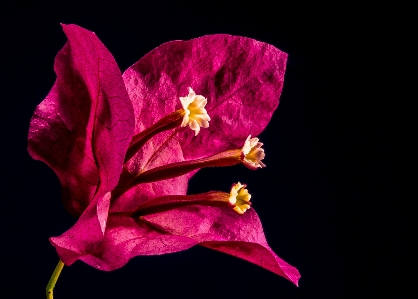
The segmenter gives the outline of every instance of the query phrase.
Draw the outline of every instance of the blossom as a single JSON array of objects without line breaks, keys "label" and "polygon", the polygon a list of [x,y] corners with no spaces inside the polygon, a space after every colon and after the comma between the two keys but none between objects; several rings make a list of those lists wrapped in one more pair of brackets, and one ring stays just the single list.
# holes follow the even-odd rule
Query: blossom
[{"label": "blossom", "polygon": [[186,195],[188,179],[202,167],[227,166],[241,163],[251,169],[263,167],[264,151],[256,136],[265,128],[277,106],[282,87],[287,54],[270,45],[247,38],[221,34],[205,36],[188,41],[174,41],[163,44],[143,57],[122,75],[113,57],[95,34],[75,25],[62,25],[69,41],[56,57],[54,68],[58,79],[43,102],[36,108],[30,124],[28,147],[31,156],[46,163],[55,171],[61,183],[64,207],[73,215],[79,217],[75,225],[62,235],[49,239],[64,263],[70,265],[79,259],[96,268],[108,271],[120,268],[134,256],[162,254],[184,250],[195,245],[200,245],[236,256],[256,264],[288,279],[296,284],[300,276],[298,271],[277,256],[267,244],[259,218],[250,205],[250,195],[245,184],[234,184],[229,193],[217,191],[194,195]]},{"label": "blossom", "polygon": [[258,138],[251,138],[251,135],[249,135],[246,140],[242,149],[244,156],[243,160],[245,161],[244,165],[251,169],[255,169],[259,167],[263,167],[267,166],[260,160],[263,160],[265,156],[264,151],[264,149],[262,149],[263,143],[260,143]]},{"label": "blossom", "polygon": [[244,212],[250,208],[250,202],[251,196],[246,188],[246,184],[242,185],[239,181],[238,183],[233,185],[231,189],[229,200],[230,202],[234,207],[233,209],[238,213],[240,214],[244,214]]},{"label": "blossom", "polygon": [[187,125],[194,131],[196,136],[200,131],[200,126],[205,128],[209,127],[210,116],[207,113],[205,107],[207,103],[207,99],[200,95],[196,95],[192,88],[189,86],[189,94],[185,97],[180,97],[181,103],[185,112],[181,126],[183,127]]}]

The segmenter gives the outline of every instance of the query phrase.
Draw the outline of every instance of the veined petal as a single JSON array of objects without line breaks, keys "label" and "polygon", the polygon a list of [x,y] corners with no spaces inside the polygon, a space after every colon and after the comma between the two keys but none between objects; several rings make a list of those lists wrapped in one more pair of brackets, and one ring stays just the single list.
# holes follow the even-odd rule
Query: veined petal
[{"label": "veined petal", "polygon": [[129,98],[119,69],[112,55],[101,42],[94,33],[75,25],[62,25],[69,41],[57,55],[54,67],[57,77],[55,84],[45,100],[36,108],[30,124],[28,143],[28,150],[32,157],[46,163],[55,171],[61,183],[64,207],[73,215],[80,216],[95,196],[101,197],[116,186],[122,169],[121,166],[134,129],[134,117],[132,104]]},{"label": "veined petal", "polygon": [[138,163],[140,169],[160,166],[171,140],[178,142],[177,150],[181,153],[174,162],[199,158],[242,146],[242,141],[250,134],[257,136],[266,126],[278,104],[283,84],[287,54],[270,45],[247,38],[222,34],[210,35],[187,41],[174,41],[163,44],[146,55],[126,71],[123,76],[128,93],[133,101],[136,114],[143,116],[136,120],[135,134],[154,124],[155,120],[183,106],[178,99],[184,96],[189,86],[209,100],[205,108],[211,119],[211,125],[194,137],[195,133],[190,130],[179,130],[174,134],[167,132],[150,142],[153,144],[137,153],[136,165],[130,164],[129,169],[134,173]]},{"label": "veined petal", "polygon": [[241,258],[262,267],[291,281],[297,285],[300,277],[298,270],[277,256],[267,244],[259,218],[253,209],[248,210],[243,215],[239,215],[229,208],[212,207],[204,206],[189,206],[161,213],[144,216],[143,219],[157,228],[174,235],[188,237],[196,241],[201,245],[207,247]]},{"label": "veined petal", "polygon": [[[135,119],[135,135],[152,126],[157,120],[174,111],[183,107],[179,97],[184,97],[188,87],[192,87],[209,100],[205,108],[211,117],[211,126],[194,137],[192,130],[180,130],[166,131],[154,136],[127,162],[126,167],[132,175],[168,164],[206,157],[226,150],[242,147],[242,142],[249,134],[258,135],[266,126],[278,104],[282,88],[287,57],[287,54],[270,45],[252,39],[228,35],[210,35],[187,41],[174,41],[163,44],[143,57],[123,74],[125,85],[134,107],[135,115],[140,116]],[[180,177],[173,178],[166,182],[156,182],[138,185],[118,199],[115,209],[120,211],[128,207],[134,207],[148,198],[169,194],[185,194],[188,180],[197,170]],[[205,127],[203,119],[200,126]],[[171,188],[171,193],[165,193]]]},{"label": "veined petal", "polygon": [[73,227],[59,237],[53,237],[49,240],[56,249],[61,260],[68,266],[84,255],[88,254],[101,244],[107,226],[108,214],[110,203],[110,193],[106,193],[103,197],[95,198],[81,216]]},{"label": "veined petal", "polygon": [[143,255],[158,255],[176,252],[185,250],[197,244],[195,240],[187,237],[171,235],[158,231],[153,227],[144,221],[138,221],[126,216],[116,216],[110,215],[106,232],[100,245],[90,252],[80,255],[79,259],[83,261],[91,266],[104,271],[111,271],[119,268],[125,265],[133,257]]}]

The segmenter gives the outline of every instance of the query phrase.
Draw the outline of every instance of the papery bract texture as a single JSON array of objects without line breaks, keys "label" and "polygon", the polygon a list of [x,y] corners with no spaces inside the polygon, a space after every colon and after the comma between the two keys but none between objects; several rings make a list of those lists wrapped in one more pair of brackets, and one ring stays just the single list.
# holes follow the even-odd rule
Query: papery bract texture
[{"label": "papery bract texture", "polygon": [[59,237],[54,237],[50,238],[50,241],[57,251],[61,259],[66,265],[70,265],[83,256],[87,255],[102,243],[104,233],[106,229],[111,196],[109,191],[104,196],[95,198],[79,218],[75,225]]},{"label": "papery bract texture", "polygon": [[125,88],[120,71],[112,55],[93,33],[75,25],[63,25],[63,29],[68,38],[68,42],[56,57],[54,67],[57,77],[56,81],[52,89],[45,99],[36,109],[31,121],[29,133],[28,148],[32,157],[45,162],[55,171],[61,183],[64,206],[72,215],[79,216],[85,210],[94,197],[101,197],[116,186],[120,175],[125,154],[133,133],[134,123],[133,107]]},{"label": "papery bract texture", "polygon": [[[194,132],[186,128],[181,129],[174,137],[167,133],[165,139],[174,138],[180,141],[180,148],[185,159],[198,158],[241,146],[249,134],[256,136],[265,128],[278,104],[283,84],[287,54],[268,44],[244,37],[218,34],[205,36],[187,41],[174,41],[166,43],[153,50],[124,72],[123,76],[127,90],[133,103],[135,111],[135,134],[154,123],[158,119],[181,107],[179,98],[188,95],[188,87],[192,87],[196,93],[208,98],[206,109],[211,119],[209,129],[202,129],[198,136],[194,137]],[[151,157],[144,153],[140,160],[149,160]]]},{"label": "papery bract texture", "polygon": [[157,255],[175,252],[187,249],[197,244],[241,258],[262,267],[291,281],[297,285],[300,275],[297,269],[278,257],[268,245],[258,216],[253,209],[249,209],[241,216],[230,208],[195,205],[168,211],[135,218],[120,215],[110,214],[105,234],[101,243],[87,253],[79,255],[80,259],[92,266],[102,270],[114,270],[123,266],[133,257],[141,255]]},{"label": "papery bract texture", "polygon": [[99,269],[109,271],[117,269],[125,265],[131,258],[141,255],[158,255],[176,252],[185,250],[197,244],[198,242],[188,237],[177,235],[167,233],[141,220],[123,216],[114,216],[110,215],[106,232],[101,244],[88,254],[79,258],[90,265]]},{"label": "papery bract texture", "polygon": [[[187,127],[161,133],[151,139],[127,164],[129,171],[134,174],[140,171],[154,168],[169,163],[199,158],[242,146],[248,135],[256,136],[265,128],[278,104],[283,84],[287,54],[268,44],[244,37],[217,34],[205,36],[187,41],[174,41],[166,43],[153,50],[124,72],[123,77],[128,93],[133,103],[135,114],[135,135],[147,128],[166,115],[181,108],[180,97],[187,96],[190,86],[198,94],[208,98],[206,109],[211,119],[209,127],[201,129],[199,135],[195,137],[194,132]],[[167,182],[151,183],[155,190],[167,189],[171,185],[183,186],[194,172]],[[135,206],[144,200],[128,194],[117,203],[122,207]],[[183,190],[168,194],[184,194]],[[155,196],[165,195],[160,192],[156,192]]]},{"label": "papery bract texture", "polygon": [[[64,205],[69,212],[79,218],[75,225],[61,236],[50,238],[64,264],[70,265],[79,259],[96,268],[109,271],[122,267],[133,257],[140,255],[158,255],[184,250],[196,245],[202,245],[249,261],[286,278],[296,284],[300,276],[298,271],[278,257],[267,244],[258,216],[252,208],[239,216],[231,207],[198,205],[194,204],[184,207],[172,206],[168,209],[155,209],[141,215],[132,213],[143,203],[161,196],[168,202],[171,195],[185,195],[189,178],[196,172],[196,168],[184,175],[160,181],[146,180],[135,186],[130,184],[135,176],[141,172],[172,163],[198,159],[233,149],[240,149],[249,135],[257,136],[266,126],[277,106],[282,87],[287,54],[270,45],[247,38],[221,34],[206,36],[188,41],[173,41],[160,46],[142,58],[122,75],[111,54],[93,33],[75,25],[62,25],[69,41],[55,58],[56,82],[47,97],[36,109],[31,121],[29,135],[29,151],[33,158],[44,161],[55,171],[61,182]],[[211,120],[208,128],[202,128],[197,136],[187,127],[180,127],[161,132],[149,139],[135,155],[136,148],[131,147],[132,155],[125,156],[133,136],[150,127],[167,115],[181,108],[180,98],[188,95],[189,87],[208,100],[206,108]],[[164,202],[157,198],[156,202]]]},{"label": "papery bract texture", "polygon": [[201,245],[210,248],[235,256],[253,263],[288,279],[297,285],[298,280],[300,277],[298,270],[281,259],[274,253],[268,245],[258,216],[253,209],[247,210],[243,215],[239,215],[231,209],[227,208],[202,206],[190,206],[161,213],[145,216],[143,219],[154,226],[171,234],[188,237],[197,242]]}]

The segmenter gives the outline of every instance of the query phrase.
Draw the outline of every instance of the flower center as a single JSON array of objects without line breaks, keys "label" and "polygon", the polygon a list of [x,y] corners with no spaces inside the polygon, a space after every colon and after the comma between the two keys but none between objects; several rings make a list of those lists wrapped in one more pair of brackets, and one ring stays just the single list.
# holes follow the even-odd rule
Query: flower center
[{"label": "flower center", "polygon": [[238,183],[233,185],[230,192],[229,203],[234,206],[234,210],[239,214],[243,214],[245,211],[249,209],[251,204],[250,202],[251,196],[246,188],[246,184],[242,185],[239,181]]},{"label": "flower center", "polygon": [[210,118],[205,108],[207,103],[207,99],[201,95],[196,95],[192,88],[189,86],[189,94],[185,97],[181,97],[179,98],[181,102],[183,108],[185,112],[181,126],[184,127],[187,125],[193,130],[195,131],[195,137],[200,131],[200,127],[208,128],[209,124]]},{"label": "flower center", "polygon": [[244,154],[244,165],[252,169],[261,168],[267,166],[261,161],[265,156],[264,149],[261,148],[263,144],[264,143],[260,143],[258,138],[251,138],[251,135],[249,135],[246,140],[242,149],[242,153]]}]

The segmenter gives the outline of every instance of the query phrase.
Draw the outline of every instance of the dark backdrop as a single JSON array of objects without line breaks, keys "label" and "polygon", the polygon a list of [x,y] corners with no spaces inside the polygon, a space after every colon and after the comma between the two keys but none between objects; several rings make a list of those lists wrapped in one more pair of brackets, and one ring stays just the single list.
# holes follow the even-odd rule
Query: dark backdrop
[{"label": "dark backdrop", "polygon": [[238,166],[225,169],[203,169],[190,181],[189,193],[213,190],[227,190],[232,182],[239,180],[248,184],[253,195],[253,206],[260,216],[268,242],[278,255],[300,270],[302,276],[299,289],[282,278],[242,260],[200,247],[169,255],[133,258],[124,268],[109,273],[96,270],[79,261],[63,270],[55,291],[56,298],[366,298],[391,293],[398,299],[406,295],[409,245],[407,206],[409,195],[407,187],[412,180],[409,154],[413,140],[409,132],[413,116],[399,98],[388,93],[396,75],[388,69],[399,57],[398,42],[386,19],[378,17],[376,11],[342,4],[335,7],[316,3],[311,5],[278,3],[274,8],[256,0],[251,6],[218,4],[211,2],[166,4],[158,1],[130,4],[116,1],[110,4],[89,5],[85,1],[49,4],[16,1],[12,4],[2,4],[1,17],[2,86],[1,90],[2,120],[1,155],[2,159],[1,276],[2,285],[13,290],[18,298],[42,298],[46,284],[58,260],[57,254],[47,239],[62,233],[74,224],[75,219],[68,215],[61,204],[59,183],[53,172],[41,162],[32,160],[27,152],[27,133],[31,116],[35,108],[46,96],[56,79],[53,69],[54,57],[67,41],[59,23],[73,23],[95,32],[113,55],[123,71],[152,49],[169,40],[195,38],[206,34],[225,33],[245,36],[269,43],[288,53],[289,58],[281,102],[269,125],[259,137],[265,144],[267,168],[253,172]]}]

